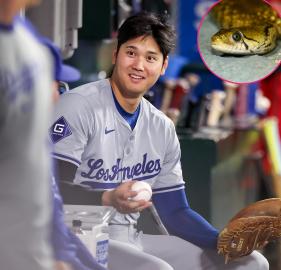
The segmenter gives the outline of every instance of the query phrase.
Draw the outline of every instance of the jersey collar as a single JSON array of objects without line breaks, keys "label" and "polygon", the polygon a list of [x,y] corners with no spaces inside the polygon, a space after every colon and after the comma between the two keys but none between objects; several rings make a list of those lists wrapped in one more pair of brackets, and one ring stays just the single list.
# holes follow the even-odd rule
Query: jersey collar
[{"label": "jersey collar", "polygon": [[[112,107],[113,108],[115,109],[115,112],[118,120],[126,126],[134,133],[138,127],[139,125],[138,123],[143,113],[143,101],[141,98],[141,101],[137,109],[138,111],[139,109],[137,120],[134,129],[132,129],[129,123],[124,119],[122,115],[119,111],[117,107],[114,99],[115,97],[113,94],[113,93],[109,79],[106,79],[107,83],[106,92],[107,99],[109,99]],[[122,106],[121,108],[123,109]]]}]

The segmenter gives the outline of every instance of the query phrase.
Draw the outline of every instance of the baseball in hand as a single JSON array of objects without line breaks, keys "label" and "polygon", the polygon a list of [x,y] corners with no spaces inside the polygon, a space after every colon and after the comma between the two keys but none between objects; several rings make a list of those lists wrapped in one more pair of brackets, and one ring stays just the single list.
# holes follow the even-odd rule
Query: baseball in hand
[{"label": "baseball in hand", "polygon": [[135,196],[131,198],[131,200],[136,201],[142,200],[149,201],[152,195],[152,191],[151,187],[148,183],[141,181],[137,181],[139,182],[136,182],[132,185],[131,190],[134,191],[138,192],[139,193]]}]

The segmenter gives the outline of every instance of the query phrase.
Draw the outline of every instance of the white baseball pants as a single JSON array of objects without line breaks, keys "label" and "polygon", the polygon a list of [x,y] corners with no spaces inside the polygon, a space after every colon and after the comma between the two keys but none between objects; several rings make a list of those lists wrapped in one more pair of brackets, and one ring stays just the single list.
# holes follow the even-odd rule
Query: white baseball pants
[{"label": "white baseball pants", "polygon": [[109,270],[247,270],[268,270],[269,266],[268,262],[262,254],[256,251],[249,255],[229,263],[225,266],[223,257],[217,254],[215,250],[204,250],[178,237],[166,235],[149,235],[136,232],[133,226],[119,225],[110,225],[110,232],[109,257]]}]

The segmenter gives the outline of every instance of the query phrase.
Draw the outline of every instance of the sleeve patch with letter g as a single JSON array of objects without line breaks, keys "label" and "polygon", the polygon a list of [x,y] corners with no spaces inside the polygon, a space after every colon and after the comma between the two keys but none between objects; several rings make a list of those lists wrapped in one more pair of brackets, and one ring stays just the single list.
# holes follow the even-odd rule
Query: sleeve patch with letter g
[{"label": "sleeve patch with letter g", "polygon": [[50,132],[50,136],[53,143],[56,143],[64,138],[65,138],[71,135],[72,133],[70,127],[68,123],[62,115],[53,125],[52,125],[49,132]]}]

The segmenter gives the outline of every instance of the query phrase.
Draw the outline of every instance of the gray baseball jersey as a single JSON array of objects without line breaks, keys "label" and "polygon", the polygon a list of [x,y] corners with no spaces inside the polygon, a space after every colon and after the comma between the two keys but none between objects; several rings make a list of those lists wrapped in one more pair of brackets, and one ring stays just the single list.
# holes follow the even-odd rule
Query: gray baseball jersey
[{"label": "gray baseball jersey", "polygon": [[[97,190],[106,190],[115,188],[122,182],[129,181],[133,179],[145,181],[151,185],[153,193],[166,192],[184,188],[184,184],[180,162],[180,148],[174,125],[165,115],[143,98],[141,102],[140,113],[135,127],[132,131],[130,126],[117,110],[109,81],[106,79],[84,85],[73,90],[62,96],[56,107],[55,114],[55,121],[50,130],[50,135],[54,144],[54,157],[74,164],[78,167],[74,181],[80,184],[88,185]],[[123,215],[117,214],[112,222],[122,224],[135,223],[139,214]]]},{"label": "gray baseball jersey", "polygon": [[20,23],[16,22],[8,27],[0,26],[0,150],[0,212],[1,216],[0,223],[0,260],[2,269],[17,269],[42,270],[52,269],[52,263],[48,241],[50,206],[49,194],[50,184],[48,176],[49,166],[49,156],[47,146],[47,140],[51,91],[51,66],[44,50],[30,33]]}]

